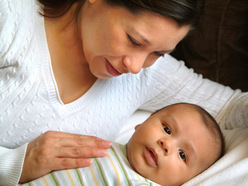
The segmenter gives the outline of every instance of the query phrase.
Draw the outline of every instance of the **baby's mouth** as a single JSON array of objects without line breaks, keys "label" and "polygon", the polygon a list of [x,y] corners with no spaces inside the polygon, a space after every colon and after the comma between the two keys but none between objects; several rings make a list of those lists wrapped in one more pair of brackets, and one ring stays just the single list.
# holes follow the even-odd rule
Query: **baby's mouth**
[{"label": "baby's mouth", "polygon": [[145,156],[146,160],[148,164],[154,167],[157,167],[158,165],[158,157],[154,149],[146,147]]}]

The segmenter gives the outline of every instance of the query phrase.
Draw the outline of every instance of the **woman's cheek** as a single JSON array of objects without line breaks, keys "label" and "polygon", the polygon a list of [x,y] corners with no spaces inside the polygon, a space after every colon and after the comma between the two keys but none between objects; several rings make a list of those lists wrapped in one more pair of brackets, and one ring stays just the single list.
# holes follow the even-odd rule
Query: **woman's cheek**
[{"label": "woman's cheek", "polygon": [[143,68],[146,68],[152,66],[156,61],[159,57],[155,56],[156,57],[152,56],[148,56],[144,64]]}]

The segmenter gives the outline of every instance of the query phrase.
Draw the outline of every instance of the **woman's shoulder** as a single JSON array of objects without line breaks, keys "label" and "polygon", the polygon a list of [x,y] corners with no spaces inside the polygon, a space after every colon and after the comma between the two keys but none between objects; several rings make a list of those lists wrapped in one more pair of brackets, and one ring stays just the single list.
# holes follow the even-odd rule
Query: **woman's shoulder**
[{"label": "woman's shoulder", "polygon": [[31,37],[27,30],[32,27],[33,28],[32,24],[34,21],[34,13],[37,12],[37,4],[36,0],[28,1],[5,0],[1,1],[0,2],[0,57],[3,59],[9,58],[7,57],[11,50],[13,54],[12,57],[16,51],[20,50],[20,46],[22,46],[23,40],[27,39],[27,37]]},{"label": "woman's shoulder", "polygon": [[[12,15],[17,15],[21,13],[21,12],[25,12],[29,11],[29,7],[40,6],[38,0],[23,1],[9,0],[2,0],[4,1],[0,1],[0,20],[4,20],[8,17]],[[20,18],[21,20],[21,17]]]},{"label": "woman's shoulder", "polygon": [[172,75],[181,68],[183,68],[185,66],[183,61],[179,61],[170,55],[168,54],[165,55],[159,58],[153,66],[151,66],[151,69],[152,73],[156,73],[153,75],[162,76],[170,76]]},{"label": "woman's shoulder", "polygon": [[145,76],[146,81],[151,82],[151,83],[154,87],[158,87],[163,88],[163,87],[168,85],[170,82],[176,78],[178,78],[177,73],[184,73],[184,74],[188,72],[188,69],[185,68],[184,62],[176,60],[176,59],[171,56],[167,54],[157,59],[157,60],[153,65],[147,68],[143,69],[142,76]]},{"label": "woman's shoulder", "polygon": [[1,39],[3,38],[2,35],[3,34],[6,32],[11,30],[12,32],[17,30],[12,29],[14,28],[18,28],[19,25],[23,22],[29,23],[30,22],[33,20],[33,17],[31,17],[34,12],[38,12],[38,7],[40,6],[36,0],[26,1],[6,0],[2,0],[4,1],[0,1],[0,28],[1,36],[0,34]]},{"label": "woman's shoulder", "polygon": [[10,27],[13,23],[16,24],[17,24],[19,20],[21,20],[22,5],[22,1],[6,0],[2,1],[0,1],[0,26],[1,24],[0,31],[2,32]]},{"label": "woman's shoulder", "polygon": [[15,25],[18,25],[18,19],[20,19],[20,17],[18,17],[19,11],[20,13],[19,6],[21,1],[16,1],[16,3],[15,4],[13,0],[3,0],[5,1],[0,1],[0,58],[7,51],[10,46],[15,34],[16,29],[14,29]]}]

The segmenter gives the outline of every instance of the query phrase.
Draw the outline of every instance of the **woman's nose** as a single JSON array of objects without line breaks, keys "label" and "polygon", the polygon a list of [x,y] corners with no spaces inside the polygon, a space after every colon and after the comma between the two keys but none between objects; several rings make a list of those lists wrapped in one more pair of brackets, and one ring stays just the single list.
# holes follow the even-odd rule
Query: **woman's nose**
[{"label": "woman's nose", "polygon": [[123,63],[129,72],[136,74],[140,72],[140,71],[143,67],[147,57],[147,55],[143,53],[141,54],[135,54],[132,56],[125,56],[123,59]]}]

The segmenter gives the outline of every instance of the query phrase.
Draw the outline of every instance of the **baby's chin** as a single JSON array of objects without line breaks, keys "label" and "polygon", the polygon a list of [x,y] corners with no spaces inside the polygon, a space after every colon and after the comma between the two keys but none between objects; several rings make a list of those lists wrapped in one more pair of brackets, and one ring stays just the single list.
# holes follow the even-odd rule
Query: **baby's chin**
[{"label": "baby's chin", "polygon": [[[166,172],[165,175],[163,178],[157,177],[157,174],[154,174],[144,173],[143,170],[139,171],[136,170],[139,174],[140,175],[156,183],[161,185],[162,186],[180,186],[187,182],[195,177],[200,174],[200,173],[189,175],[185,176],[187,177],[182,177],[182,175],[174,176],[170,175],[169,177],[166,177]],[[181,179],[178,179],[179,178]]]}]

